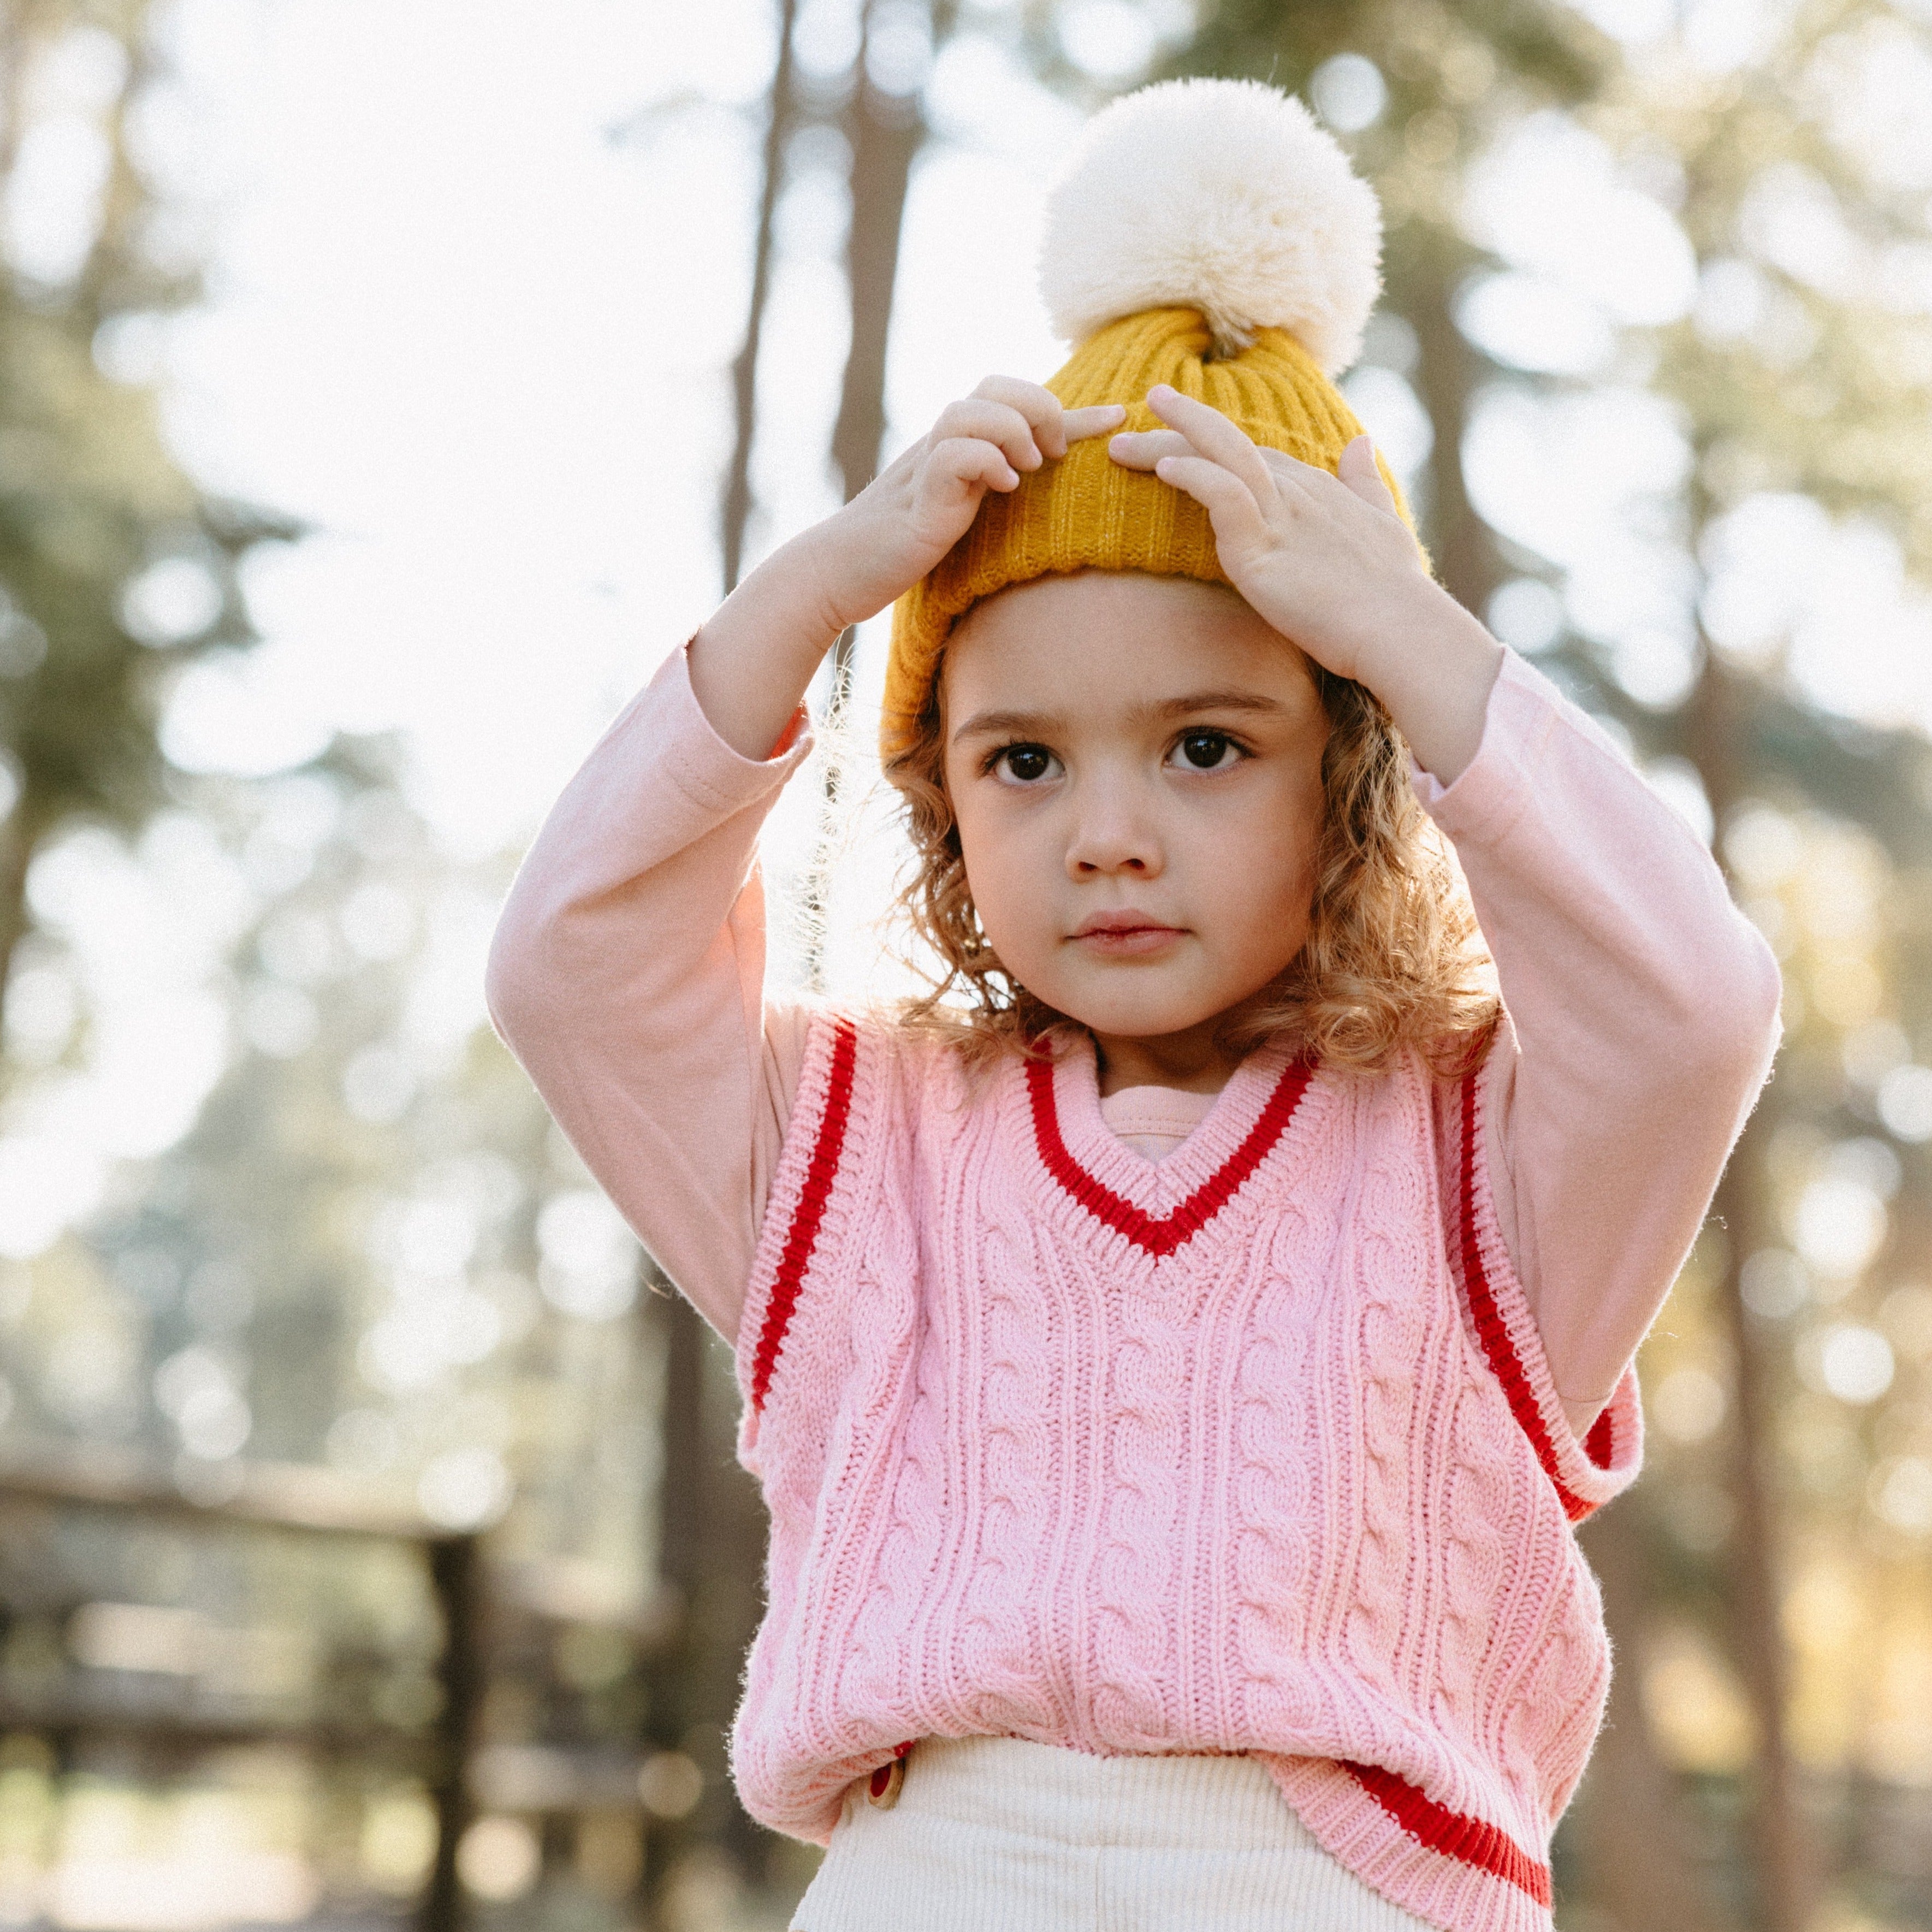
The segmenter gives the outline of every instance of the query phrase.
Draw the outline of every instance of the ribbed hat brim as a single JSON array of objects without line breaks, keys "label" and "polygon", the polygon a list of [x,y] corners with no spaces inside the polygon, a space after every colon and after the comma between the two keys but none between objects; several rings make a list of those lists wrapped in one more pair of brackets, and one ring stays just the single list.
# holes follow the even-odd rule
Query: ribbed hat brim
[{"label": "ribbed hat brim", "polygon": [[[971,527],[942,561],[895,605],[881,721],[881,755],[888,764],[915,743],[952,625],[977,602],[1002,590],[1045,576],[1091,568],[1225,582],[1208,512],[1185,492],[1112,460],[1104,437],[1076,444],[1064,460],[1023,476],[1016,490],[988,494]],[[1210,333],[1196,310],[1153,309],[1108,325],[1081,346],[1047,386],[1069,409],[1108,402],[1126,406],[1128,430],[1162,428],[1144,400],[1149,389],[1163,382],[1222,411],[1254,441],[1332,471],[1362,427],[1336,388],[1292,336],[1267,329],[1240,356],[1209,362]],[[1407,520],[1400,488],[1384,466],[1384,473]]]}]

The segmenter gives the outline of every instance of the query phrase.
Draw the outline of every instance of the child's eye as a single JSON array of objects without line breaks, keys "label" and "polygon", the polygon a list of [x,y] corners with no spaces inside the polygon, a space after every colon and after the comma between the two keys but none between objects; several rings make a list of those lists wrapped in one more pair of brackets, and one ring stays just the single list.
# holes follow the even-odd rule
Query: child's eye
[{"label": "child's eye", "polygon": [[987,769],[1007,783],[1029,786],[1057,774],[1059,768],[1059,759],[1046,747],[1033,744],[1018,744],[1005,746],[994,755]]},{"label": "child's eye", "polygon": [[1196,771],[1209,771],[1226,768],[1244,755],[1238,743],[1225,732],[1208,729],[1194,729],[1184,733],[1175,745],[1168,760]]}]

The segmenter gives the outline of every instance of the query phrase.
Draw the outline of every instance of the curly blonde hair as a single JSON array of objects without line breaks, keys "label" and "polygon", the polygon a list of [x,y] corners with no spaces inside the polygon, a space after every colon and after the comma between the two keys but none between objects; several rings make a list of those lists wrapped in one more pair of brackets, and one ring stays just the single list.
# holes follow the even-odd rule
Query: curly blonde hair
[{"label": "curly blonde hair", "polygon": [[[1226,1044],[1239,1049],[1282,1040],[1332,1066],[1373,1072],[1413,1048],[1439,1077],[1455,1078],[1480,1058],[1501,1010],[1472,908],[1443,841],[1414,797],[1406,748],[1384,706],[1363,686],[1310,664],[1330,726],[1321,764],[1326,812],[1318,843],[1310,928],[1304,947],[1262,999],[1229,1024]],[[974,906],[944,774],[940,680],[934,679],[916,734],[884,773],[898,793],[915,861],[898,905],[942,969],[924,968],[931,989],[902,1009],[905,1022],[948,1037],[976,1062],[1010,1048],[1036,1055],[1052,1052],[1055,1035],[1076,1024],[1007,974],[988,941]]]}]

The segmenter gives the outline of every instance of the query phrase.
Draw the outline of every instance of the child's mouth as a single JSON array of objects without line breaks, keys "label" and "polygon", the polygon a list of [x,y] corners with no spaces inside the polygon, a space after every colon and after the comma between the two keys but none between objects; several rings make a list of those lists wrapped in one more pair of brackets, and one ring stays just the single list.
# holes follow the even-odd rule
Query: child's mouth
[{"label": "child's mouth", "polygon": [[1090,952],[1111,957],[1141,956],[1163,950],[1182,935],[1182,929],[1163,922],[1134,908],[1099,913],[1089,918],[1070,937]]}]

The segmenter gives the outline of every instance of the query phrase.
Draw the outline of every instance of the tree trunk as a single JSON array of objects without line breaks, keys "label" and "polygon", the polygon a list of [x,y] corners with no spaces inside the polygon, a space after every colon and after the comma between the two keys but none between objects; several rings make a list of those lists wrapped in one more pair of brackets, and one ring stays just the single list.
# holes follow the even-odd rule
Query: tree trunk
[{"label": "tree trunk", "polygon": [[[874,0],[868,0],[846,122],[850,150],[850,223],[846,250],[850,338],[830,452],[848,503],[869,484],[876,473],[886,428],[884,392],[891,315],[907,194],[913,162],[928,133],[916,98],[884,94],[867,76],[867,60]],[[838,715],[848,697],[855,633],[848,628],[835,645],[832,710]]]},{"label": "tree trunk", "polygon": [[704,1794],[697,1810],[682,1819],[646,1819],[638,1892],[650,1926],[668,1924],[668,1885],[686,1856],[702,1844],[723,1851],[748,1887],[763,1884],[768,1835],[743,1811],[728,1780],[727,1739],[740,1694],[746,1657],[760,1616],[766,1517],[755,1483],[734,1460],[739,1399],[728,1356],[689,1303],[676,1292],[650,1298],[650,1316],[661,1323],[664,1352],[658,1574],[671,1612],[670,1630],[653,1654],[647,1672],[646,1749],[688,1754],[704,1774]]},{"label": "tree trunk", "polygon": [[794,116],[794,40],[798,0],[779,0],[778,46],[763,153],[760,194],[754,243],[752,278],[744,340],[731,368],[736,434],[721,503],[721,548],[723,579],[728,595],[742,574],[743,548],[752,506],[750,468],[756,430],[756,380],[764,314],[769,296],[776,206],[783,185],[784,147]]},{"label": "tree trunk", "polygon": [[460,1880],[458,1850],[475,1808],[469,1780],[485,1677],[482,1624],[484,1612],[478,1542],[473,1534],[439,1538],[428,1548],[430,1577],[444,1626],[443,1645],[437,1675],[444,1701],[437,1725],[437,1762],[431,1795],[437,1820],[436,1848],[428,1880],[415,1918],[416,1932],[465,1932],[472,1918],[470,1897]]},{"label": "tree trunk", "polygon": [[[916,98],[886,94],[869,80],[866,67],[874,0],[867,0],[845,123],[851,155],[849,181],[850,214],[846,251],[850,338],[830,450],[846,502],[862,491],[876,474],[886,428],[885,385],[892,300],[910,170],[927,131]],[[825,765],[820,836],[806,894],[809,978],[822,990],[826,875],[836,836],[842,782],[840,762],[835,755]],[[856,629],[848,626],[834,644],[828,722],[842,721],[850,696]]]},{"label": "tree trunk", "polygon": [[[717,1616],[719,1602],[756,1606],[763,1539],[755,1495],[746,1504],[748,1479],[730,1468],[731,1417],[718,1415],[709,1388],[707,1332],[694,1308],[676,1292],[646,1305],[662,1324],[664,1370],[660,1424],[658,1571],[674,1619],[648,1670],[647,1744],[658,1750],[697,1752],[708,1791],[697,1813],[683,1820],[646,1819],[638,1890],[649,1926],[667,1924],[667,1882],[701,1835],[712,1835],[745,1858],[745,1840],[756,1833],[722,1780],[722,1753],[704,1750],[706,1729],[729,1724],[743,1654],[742,1615]],[[720,501],[721,571],[727,595],[740,581],[752,501],[749,477],[756,435],[756,385],[764,315],[770,295],[776,207],[783,187],[784,148],[796,113],[794,50],[798,0],[778,0],[778,50],[770,88],[745,336],[732,368],[735,437]],[[749,1540],[741,1532],[748,1514],[754,1524]]]},{"label": "tree trunk", "polygon": [[1466,608],[1480,616],[1503,574],[1495,539],[1470,500],[1462,466],[1462,447],[1481,362],[1454,320],[1450,303],[1462,267],[1461,244],[1451,236],[1432,236],[1413,252],[1402,294],[1402,311],[1416,332],[1418,352],[1415,384],[1434,429],[1434,441],[1426,470],[1427,502],[1424,532],[1438,580]]},{"label": "tree trunk", "polygon": [[[25,797],[17,800],[12,812],[0,820],[0,1042],[3,1042],[7,997],[12,963],[29,923],[26,894],[27,874],[38,842]],[[3,1046],[0,1046],[0,1089],[4,1089],[5,1067]]]},{"label": "tree trunk", "polygon": [[[1736,1450],[1731,1479],[1736,1516],[1728,1569],[1733,1657],[1754,1713],[1758,1737],[1750,1846],[1762,1932],[1804,1932],[1816,1887],[1814,1852],[1790,1755],[1786,1721],[1789,1670],[1782,1624],[1776,1521],[1774,1397],[1768,1348],[1739,1292],[1740,1270],[1750,1254],[1773,1242],[1760,1163],[1776,1121],[1777,1090],[1774,1084],[1756,1109],[1718,1186],[1713,1210],[1726,1233],[1724,1276],[1719,1291],[1735,1362]],[[1704,639],[1706,668],[1686,709],[1684,748],[1699,771],[1718,826],[1741,796],[1738,749],[1745,729],[1746,687],[1717,662]],[[1701,502],[1693,521],[1700,532],[1707,518]]]},{"label": "tree trunk", "polygon": [[1756,1168],[1772,1120],[1762,1106],[1740,1144],[1716,1198],[1715,1209],[1727,1231],[1731,1254],[1723,1292],[1736,1367],[1736,1455],[1732,1481],[1736,1516],[1730,1567],[1730,1603],[1734,1658],[1753,1710],[1758,1736],[1750,1845],[1762,1932],[1803,1932],[1810,1922],[1816,1881],[1814,1845],[1790,1749],[1786,1718],[1790,1670],[1782,1624],[1773,1459],[1775,1413],[1766,1347],[1738,1291],[1738,1266],[1763,1240]]},{"label": "tree trunk", "polygon": [[848,502],[870,482],[876,470],[886,425],[884,393],[887,347],[904,212],[912,164],[927,132],[916,98],[886,95],[866,77],[866,45],[862,37],[846,122],[850,148],[850,220],[846,249],[851,333],[831,453]]},{"label": "tree trunk", "polygon": [[[0,819],[0,1092],[4,1092],[9,1072],[4,1053],[4,1024],[9,979],[14,957],[30,925],[26,901],[26,878],[38,839],[28,824],[27,775],[21,773],[22,791],[10,813]],[[37,22],[33,7],[0,4],[0,188],[11,182],[24,129],[25,109]]]},{"label": "tree trunk", "polygon": [[[647,1668],[646,1746],[655,1750],[682,1750],[700,1713],[695,1708],[698,1604],[704,1593],[705,1492],[710,1465],[704,1416],[704,1337],[701,1319],[681,1294],[650,1299],[644,1306],[663,1331],[664,1375],[661,1411],[657,1568],[660,1587],[669,1604],[672,1622]],[[639,1887],[650,1925],[666,1924],[666,1883],[692,1842],[698,1820],[658,1820],[646,1815]]]},{"label": "tree trunk", "polygon": [[1640,1497],[1624,1498],[1591,1519],[1580,1538],[1603,1588],[1606,1622],[1616,1636],[1617,1661],[1606,1719],[1578,1808],[1576,1834],[1584,1864],[1584,1896],[1618,1932],[1646,1932],[1666,1927],[1672,1932],[1730,1932],[1733,1922],[1718,1912],[1691,1856],[1678,1782],[1656,1750],[1642,1703],[1641,1673],[1654,1582],[1649,1555],[1650,1535]]},{"label": "tree trunk", "polygon": [[0,4],[0,184],[10,181],[24,130],[24,109],[34,40],[44,28],[36,16],[39,10],[19,0],[11,0],[10,4]]}]

